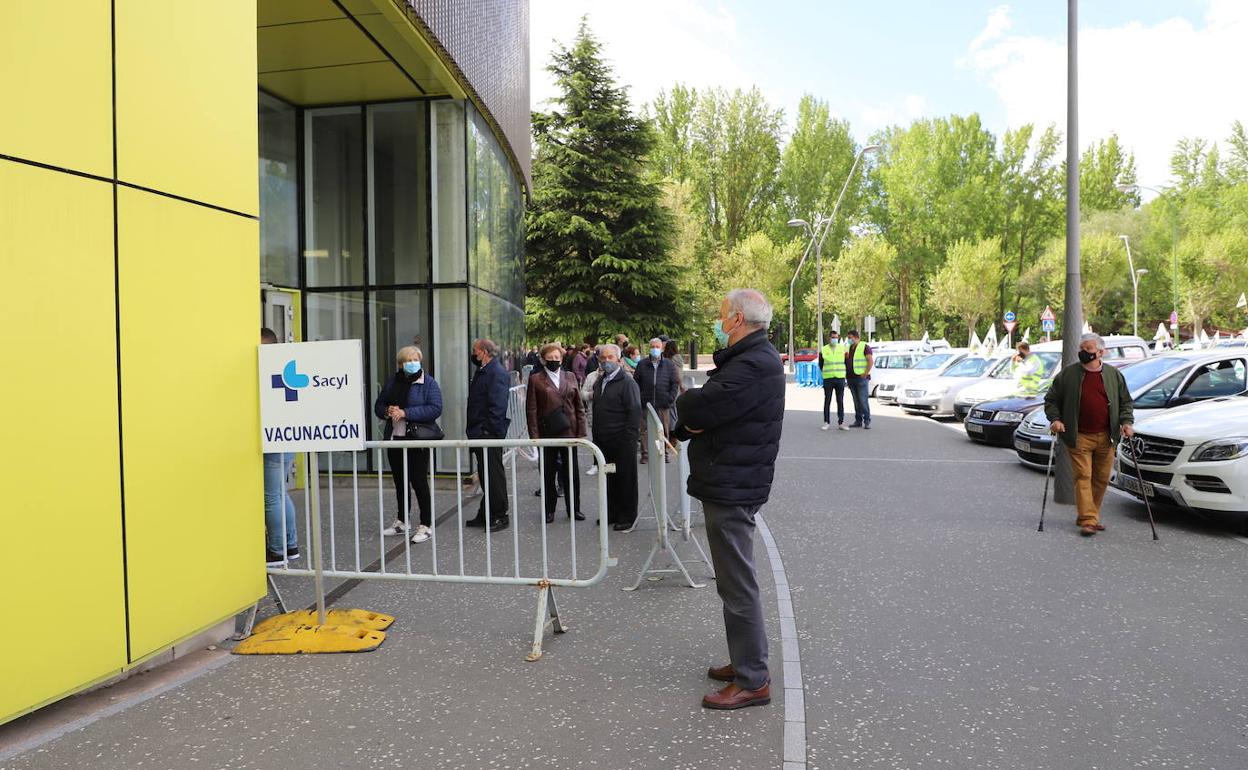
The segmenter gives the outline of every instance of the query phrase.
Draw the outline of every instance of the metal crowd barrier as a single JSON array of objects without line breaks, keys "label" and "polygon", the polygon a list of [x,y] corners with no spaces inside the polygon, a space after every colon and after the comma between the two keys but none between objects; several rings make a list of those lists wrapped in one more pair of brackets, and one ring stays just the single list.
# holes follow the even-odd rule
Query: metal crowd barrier
[{"label": "metal crowd barrier", "polygon": [[[510,388],[507,411],[507,415],[510,421],[506,438],[514,440],[525,440],[529,439],[528,432],[526,409],[527,379],[527,373],[523,382]],[[518,446],[508,450],[509,455],[520,455],[530,462],[537,463],[540,452],[535,446]]]},{"label": "metal crowd barrier", "polygon": [[[702,561],[711,569],[711,562],[701,544],[692,534],[690,518],[691,510],[686,484],[689,470],[685,445],[669,443],[665,435],[662,423],[652,404],[647,404],[645,410],[647,429],[645,440],[649,442],[647,466],[651,496],[657,527],[656,538],[635,582],[622,590],[635,591],[648,576],[679,572],[689,587],[702,588],[707,584],[695,582],[685,565],[686,561]],[[679,476],[682,486],[680,523],[673,522],[668,512],[667,475],[666,453],[670,450],[677,454]],[[671,537],[669,529],[682,533],[683,542],[693,542],[698,557],[682,558]],[[669,558],[669,566],[664,568],[652,568],[655,558],[661,551]]]},{"label": "metal crowd barrier", "polygon": [[817,362],[803,361],[795,364],[795,378],[796,384],[800,387],[822,387],[822,375],[818,367]]},{"label": "metal crowd barrier", "polygon": [[[521,509],[517,481],[516,453],[504,453],[504,466],[510,498],[510,528],[495,535],[487,527],[466,538],[462,463],[464,453],[474,448],[511,450],[564,448],[570,469],[574,452],[582,449],[594,457],[604,472],[594,477],[598,514],[605,522],[607,505],[606,474],[614,471],[594,444],[583,438],[549,439],[496,439],[421,441],[367,441],[365,450],[377,452],[377,469],[385,467],[383,449],[398,449],[403,451],[403,467],[391,471],[403,475],[405,494],[404,519],[411,527],[389,551],[381,531],[394,516],[385,502],[395,491],[377,472],[376,530],[371,529],[373,517],[362,510],[358,452],[309,453],[310,481],[304,493],[304,534],[311,563],[310,568],[292,568],[289,562],[268,568],[270,586],[276,591],[273,575],[313,577],[319,623],[324,624],[325,593],[323,579],[374,580],[533,586],[539,590],[532,648],[526,660],[540,659],[545,628],[551,625],[556,634],[564,631],[552,589],[589,587],[599,583],[616,560],[608,554],[608,526],[597,526],[596,555],[592,573],[586,576],[584,560],[578,555],[575,518],[568,517],[568,529],[552,535],[544,516],[547,489],[541,483],[541,509],[531,516]],[[416,450],[455,450],[454,518],[439,527],[434,465],[431,458],[429,476],[431,524],[429,540],[415,545],[410,540],[419,521],[419,510],[413,518],[411,489],[407,477],[408,452]],[[328,548],[323,544],[319,463],[324,454],[329,477]],[[334,474],[345,477],[350,470],[351,510],[335,509]],[[486,511],[490,510],[490,479],[488,462],[478,469]],[[450,554],[440,554],[438,543],[450,537]],[[364,558],[370,551],[377,555],[370,565]],[[539,453],[539,468],[544,469],[545,453]],[[286,611],[280,595],[276,593],[277,605]],[[283,516],[282,537],[286,543],[286,524]],[[334,456],[350,455],[337,461]]]}]

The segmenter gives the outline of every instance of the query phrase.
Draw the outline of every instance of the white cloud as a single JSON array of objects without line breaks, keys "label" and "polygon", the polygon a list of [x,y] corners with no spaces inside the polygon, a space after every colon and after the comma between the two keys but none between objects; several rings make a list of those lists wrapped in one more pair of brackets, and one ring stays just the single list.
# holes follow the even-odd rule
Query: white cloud
[{"label": "white cloud", "polygon": [[865,138],[877,130],[897,125],[906,125],[917,119],[925,116],[928,107],[926,98],[918,94],[910,93],[889,102],[863,105],[858,110],[858,119],[853,122],[854,132]]},{"label": "white cloud", "polygon": [[754,81],[739,65],[742,42],[734,16],[724,8],[695,0],[631,0],[627,3],[604,0],[534,0],[531,9],[531,99],[535,109],[541,109],[557,92],[551,75],[545,70],[556,44],[567,45],[572,41],[581,17],[587,14],[590,28],[602,44],[604,57],[614,66],[617,82],[629,87],[634,106],[638,108],[678,81],[694,87],[750,88]]},{"label": "white cloud", "polygon": [[[1198,27],[1179,17],[1148,26],[1135,21],[1115,28],[1081,28],[1079,37],[1080,143],[1083,147],[1114,132],[1135,155],[1141,184],[1164,185],[1169,178],[1169,157],[1177,140],[1188,135],[1221,141],[1228,133],[1233,119],[1248,120],[1248,94],[1242,87],[1243,73],[1248,72],[1248,3],[1241,0],[1211,0],[1203,22]],[[1066,39],[1012,34],[1008,7],[1004,6],[991,11],[982,33],[971,43],[961,65],[972,69],[989,84],[1003,102],[1009,127],[1032,123],[1043,126],[1053,122],[1064,132],[1066,117]]]}]

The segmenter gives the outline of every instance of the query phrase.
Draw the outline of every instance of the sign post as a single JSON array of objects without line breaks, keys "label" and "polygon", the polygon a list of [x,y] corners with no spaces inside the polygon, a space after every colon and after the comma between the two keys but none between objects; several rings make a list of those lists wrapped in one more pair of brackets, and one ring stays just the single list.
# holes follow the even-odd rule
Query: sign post
[{"label": "sign post", "polygon": [[1055,330],[1055,325],[1056,317],[1054,312],[1050,306],[1046,305],[1045,309],[1040,316],[1042,325],[1042,329],[1046,335],[1046,341],[1051,341],[1051,335]]},{"label": "sign post", "polygon": [[258,351],[262,452],[269,453],[308,452],[310,456],[312,554],[318,625],[325,625],[325,608],[320,517],[318,451],[362,451],[365,447],[365,438],[362,346],[359,340],[330,341],[259,345]]},{"label": "sign post", "polygon": [[1013,347],[1012,337],[1012,333],[1017,325],[1016,314],[1013,310],[1004,312],[1003,319],[1007,334],[1007,347]]}]

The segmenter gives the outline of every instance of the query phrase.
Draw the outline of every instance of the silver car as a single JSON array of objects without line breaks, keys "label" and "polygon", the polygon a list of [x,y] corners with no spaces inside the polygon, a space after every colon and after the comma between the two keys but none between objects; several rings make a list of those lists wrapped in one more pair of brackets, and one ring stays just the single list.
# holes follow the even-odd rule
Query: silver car
[{"label": "silver car", "polygon": [[966,387],[985,380],[1000,363],[1012,357],[1012,352],[987,358],[979,357],[968,357],[936,376],[907,382],[896,400],[905,412],[936,417],[950,417],[954,415],[954,402],[959,392]]}]

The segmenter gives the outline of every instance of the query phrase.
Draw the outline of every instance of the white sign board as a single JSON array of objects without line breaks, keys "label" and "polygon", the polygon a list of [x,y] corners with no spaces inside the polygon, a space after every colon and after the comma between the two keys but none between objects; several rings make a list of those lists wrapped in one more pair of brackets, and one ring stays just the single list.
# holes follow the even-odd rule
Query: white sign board
[{"label": "white sign board", "polygon": [[365,402],[363,386],[362,346],[359,340],[330,341],[258,345],[262,452],[356,451],[365,449]]}]

